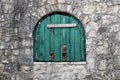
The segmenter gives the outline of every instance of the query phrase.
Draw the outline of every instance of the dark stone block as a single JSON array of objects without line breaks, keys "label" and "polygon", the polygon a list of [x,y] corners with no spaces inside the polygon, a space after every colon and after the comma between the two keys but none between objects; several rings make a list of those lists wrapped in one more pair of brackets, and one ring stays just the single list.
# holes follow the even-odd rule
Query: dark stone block
[{"label": "dark stone block", "polygon": [[116,70],[115,73],[115,80],[120,80],[120,70]]},{"label": "dark stone block", "polygon": [[120,64],[118,65],[114,65],[114,67],[116,70],[120,70]]},{"label": "dark stone block", "polygon": [[97,15],[95,16],[94,17],[94,21],[97,22],[100,20],[101,20],[101,16]]},{"label": "dark stone block", "polygon": [[21,57],[23,58],[18,58],[18,62],[22,64],[31,64],[33,62],[32,58],[25,58]]},{"label": "dark stone block", "polygon": [[103,33],[107,31],[107,27],[101,27],[98,29],[98,33],[102,34]]},{"label": "dark stone block", "polygon": [[35,80],[32,78],[27,78],[29,79],[25,79],[28,80]]},{"label": "dark stone block", "polygon": [[24,13],[26,11],[27,7],[28,0],[24,0],[20,1],[22,0],[17,0],[16,4],[15,5],[15,13]]},{"label": "dark stone block", "polygon": [[117,33],[115,32],[111,32],[113,33],[110,33],[109,39],[115,42],[116,40],[117,42]]},{"label": "dark stone block", "polygon": [[24,78],[24,80],[31,80],[33,77],[33,72],[29,71],[27,72],[19,72],[20,77]]},{"label": "dark stone block", "polygon": [[9,64],[11,63],[5,65],[5,71],[10,72],[8,73],[13,73],[17,71],[17,64]]},{"label": "dark stone block", "polygon": [[4,73],[0,73],[0,80],[11,80],[10,74],[6,72],[2,72]]}]

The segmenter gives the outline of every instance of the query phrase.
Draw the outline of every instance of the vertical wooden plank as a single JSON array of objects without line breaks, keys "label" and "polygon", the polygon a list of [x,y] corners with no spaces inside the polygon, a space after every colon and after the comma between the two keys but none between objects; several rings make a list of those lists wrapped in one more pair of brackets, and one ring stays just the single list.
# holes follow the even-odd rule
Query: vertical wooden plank
[{"label": "vertical wooden plank", "polygon": [[[70,59],[70,28],[67,28],[65,27],[61,29],[61,35],[62,33],[61,37],[62,35],[62,39],[61,43],[62,41],[62,46],[65,45],[66,45],[66,50],[67,48],[66,53],[63,54],[66,54],[66,61],[69,61]],[[69,17],[70,19],[70,17],[66,15],[61,15],[61,24],[66,24],[70,23]],[[62,52],[63,52],[63,51],[62,50]]]},{"label": "vertical wooden plank", "polygon": [[43,61],[44,57],[43,59],[43,52],[41,52],[42,47],[41,44],[41,36],[39,35],[37,35],[37,47],[38,59],[39,61]]},{"label": "vertical wooden plank", "polygon": [[77,22],[79,26],[78,27],[80,34],[79,32],[80,36],[80,57],[81,55],[80,61],[85,61],[86,53],[86,49],[85,44],[86,46],[85,37],[85,33],[83,25],[77,20],[75,21]]},{"label": "vertical wooden plank", "polygon": [[80,61],[85,61],[85,33],[83,25],[78,21],[77,20],[79,27],[78,25],[78,29],[80,33],[79,32],[80,36],[80,58],[81,56]]},{"label": "vertical wooden plank", "polygon": [[81,56],[81,61],[85,61],[86,59],[86,39],[84,27],[79,21],[79,23],[81,30],[81,51],[82,49]]},{"label": "vertical wooden plank", "polygon": [[[63,34],[63,30],[64,29],[60,28],[60,38],[61,50],[60,48],[61,54],[61,63],[62,61],[62,50],[63,40],[63,36],[62,38]],[[62,24],[62,19],[63,15],[60,14],[60,24]]]},{"label": "vertical wooden plank", "polygon": [[[62,41],[63,38],[62,35],[63,33],[62,33],[63,32],[63,29],[60,29],[60,46],[61,46],[60,52],[61,52],[60,54],[61,54],[61,62],[62,62],[62,45],[63,45],[63,40]],[[61,17],[60,17],[60,23],[61,23]],[[62,16],[62,15],[61,15]]]},{"label": "vertical wooden plank", "polygon": [[81,30],[81,43],[80,41],[81,45],[81,61],[85,61],[85,34],[84,30]]},{"label": "vertical wooden plank", "polygon": [[[62,44],[66,44],[66,28],[62,28]],[[65,24],[66,22],[66,16],[65,15],[61,15],[61,24]]]},{"label": "vertical wooden plank", "polygon": [[[37,36],[37,29],[34,30],[33,39],[34,40],[33,43],[34,50],[33,48],[34,54],[34,61],[37,61],[37,57],[38,53],[37,55],[37,48],[36,50],[37,46],[36,42],[37,44],[37,39],[36,34]],[[38,27],[38,26],[39,25],[35,26]]]},{"label": "vertical wooden plank", "polygon": [[74,29],[72,27],[70,30],[70,49],[71,47],[70,52],[70,61],[74,61],[75,48],[75,44],[74,35]]},{"label": "vertical wooden plank", "polygon": [[70,39],[70,31],[69,27],[66,31],[67,35],[66,34],[66,39],[67,43],[66,41],[67,49],[67,61],[70,61],[71,50],[70,52],[71,48]]},{"label": "vertical wooden plank", "polygon": [[[55,39],[55,54],[54,52],[55,60],[53,61],[58,61],[56,62],[61,61],[62,61],[62,57],[61,46],[61,41],[60,30],[61,32],[60,28],[55,28],[54,33],[55,37],[54,35]],[[58,14],[54,15],[53,22],[55,24],[59,24],[60,22],[60,16],[61,15]]]},{"label": "vertical wooden plank", "polygon": [[[54,35],[55,37],[54,32],[54,28],[50,28],[49,32],[50,30],[50,53],[53,53],[54,55],[55,51],[55,39]],[[50,18],[50,23],[53,24],[54,23],[53,19],[54,21],[54,15],[51,15]]]},{"label": "vertical wooden plank", "polygon": [[42,40],[41,36],[42,36],[40,29],[41,31],[41,24],[39,24],[37,28],[36,32],[35,36],[36,34],[35,38],[36,36],[35,44],[35,48],[36,52],[35,50],[36,54],[36,57],[38,61],[43,61],[43,53],[41,51],[41,46],[42,48],[41,43],[41,38]]},{"label": "vertical wooden plank", "polygon": [[44,61],[49,61],[50,59],[49,60],[50,52],[49,43],[50,39],[49,41],[50,38],[49,33],[50,35],[49,30],[47,27],[47,24],[51,23],[50,22],[50,17],[48,17],[45,19],[44,26],[44,45],[45,43],[44,48]]},{"label": "vertical wooden plank", "polygon": [[[67,51],[66,55],[67,53],[67,61],[70,61],[70,57],[71,53],[70,51],[71,49],[70,45],[71,47],[70,40],[71,33],[70,32],[70,28],[66,28],[66,41]],[[66,16],[66,23],[70,24],[70,16]]]},{"label": "vertical wooden plank", "polygon": [[79,45],[81,45],[80,41],[81,43],[81,35],[79,29],[78,30],[79,24],[78,26],[75,30],[75,62],[76,62],[80,61],[81,57],[81,46]]},{"label": "vertical wooden plank", "polygon": [[40,34],[40,39],[39,37],[40,43],[39,47],[41,48],[38,49],[40,56],[40,61],[44,61],[44,49],[45,45],[44,38],[44,21],[42,21],[40,25],[40,30],[39,28]]},{"label": "vertical wooden plank", "polygon": [[40,53],[40,26],[42,25],[38,24],[35,34],[35,53],[37,61],[41,61],[42,59],[42,57]]},{"label": "vertical wooden plank", "polygon": [[[75,30],[74,29],[76,28],[70,28],[70,43],[71,47],[70,45],[71,50],[70,51],[70,61],[74,61],[75,57],[75,38],[74,40],[75,36]],[[75,23],[74,19],[71,17],[70,18],[70,23]]]},{"label": "vertical wooden plank", "polygon": [[[40,42],[38,40],[39,36],[37,36],[37,30],[36,28],[34,35],[34,55],[35,59],[33,60],[37,61],[35,60],[39,60],[39,55],[38,48],[38,44],[36,44]],[[37,25],[37,27],[38,27],[38,26]]]}]

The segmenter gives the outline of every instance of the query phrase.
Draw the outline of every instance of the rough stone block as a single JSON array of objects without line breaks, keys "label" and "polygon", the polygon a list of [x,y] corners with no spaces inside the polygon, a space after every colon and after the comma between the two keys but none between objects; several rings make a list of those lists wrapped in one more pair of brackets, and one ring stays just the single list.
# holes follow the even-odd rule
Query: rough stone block
[{"label": "rough stone block", "polygon": [[85,16],[82,22],[85,24],[88,24],[91,20],[89,16]]},{"label": "rough stone block", "polygon": [[11,13],[14,9],[13,5],[11,4],[4,4],[4,13]]},{"label": "rough stone block", "polygon": [[31,67],[29,66],[22,65],[21,68],[22,71],[30,71],[31,69]]},{"label": "rough stone block", "polygon": [[32,58],[28,58],[20,57],[19,59],[18,57],[18,62],[22,64],[31,64],[32,62]]},{"label": "rough stone block", "polygon": [[30,48],[26,48],[28,49],[25,49],[25,55],[26,55],[30,57],[32,57],[32,52],[34,51]]},{"label": "rough stone block", "polygon": [[6,56],[2,56],[1,61],[3,63],[9,63],[8,57]]},{"label": "rough stone block", "polygon": [[105,3],[99,3],[98,5],[97,3],[96,9],[96,13],[102,13],[100,14],[107,13],[107,4]]},{"label": "rough stone block", "polygon": [[18,47],[18,41],[16,40],[14,41],[12,41],[10,46],[12,50],[13,49],[17,49]]},{"label": "rough stone block", "polygon": [[56,0],[50,0],[46,2],[49,4],[57,4],[59,2]]},{"label": "rough stone block", "polygon": [[113,0],[114,2],[114,4],[120,4],[120,0]]},{"label": "rough stone block", "polygon": [[27,80],[31,80],[33,77],[33,72],[29,71],[25,72],[19,72],[20,77],[23,79]]},{"label": "rough stone block", "polygon": [[14,0],[1,0],[2,3],[14,3]]},{"label": "rough stone block", "polygon": [[0,21],[5,21],[4,16],[5,15],[0,15]]},{"label": "rough stone block", "polygon": [[80,18],[80,17],[82,14],[81,10],[80,12],[79,10],[75,16],[78,18]]},{"label": "rough stone block", "polygon": [[9,3],[14,3],[16,1],[14,0],[9,0]]},{"label": "rough stone block", "polygon": [[107,32],[108,28],[107,30],[107,27],[101,27],[98,29],[98,33],[102,34],[103,33]]},{"label": "rough stone block", "polygon": [[[114,64],[118,66],[120,66],[120,59],[119,58],[115,58],[114,60]],[[120,56],[119,55],[119,57],[120,57]]]},{"label": "rough stone block", "polygon": [[17,73],[16,73],[12,75],[11,78],[13,80],[20,80],[19,74]]},{"label": "rough stone block", "polygon": [[68,0],[58,0],[58,3],[64,3]]},{"label": "rough stone block", "polygon": [[94,12],[95,8],[93,5],[85,5],[87,6],[83,6],[83,8],[82,12],[85,14],[92,14]]},{"label": "rough stone block", "polygon": [[4,65],[0,63],[0,75],[4,70]]},{"label": "rough stone block", "polygon": [[119,55],[120,57],[120,48],[119,47],[115,47],[114,50],[114,52],[115,50],[114,55]]},{"label": "rough stone block", "polygon": [[96,49],[97,54],[103,54],[105,52],[103,51],[104,47],[102,46],[98,47]]},{"label": "rough stone block", "polygon": [[87,40],[86,38],[86,43],[87,45],[91,45],[93,40],[92,38],[88,38]]},{"label": "rough stone block", "polygon": [[17,64],[7,63],[9,64],[5,64],[5,71],[10,72],[8,73],[13,73],[17,71],[18,69],[18,68]]},{"label": "rough stone block", "polygon": [[119,7],[118,5],[114,5],[116,6],[112,6],[108,7],[108,12],[109,14],[113,14],[118,13],[120,8]]},{"label": "rough stone block", "polygon": [[11,50],[7,49],[4,51],[4,55],[7,56],[9,56],[11,52]]},{"label": "rough stone block", "polygon": [[98,62],[98,66],[97,64],[99,70],[106,70],[107,68],[107,61],[106,60],[102,60]]},{"label": "rough stone block", "polygon": [[100,0],[94,0],[92,1],[100,2]]},{"label": "rough stone block", "polygon": [[96,32],[97,31],[93,30],[89,32],[88,36],[91,37],[96,37]]},{"label": "rough stone block", "polygon": [[9,58],[11,63],[16,63],[17,59],[17,57],[15,56],[10,56]]},{"label": "rough stone block", "polygon": [[5,72],[4,71],[1,75],[0,73],[0,79],[3,80],[11,80],[11,77],[9,73]]},{"label": "rough stone block", "polygon": [[120,70],[115,70],[115,80],[120,80]]},{"label": "rough stone block", "polygon": [[1,0],[2,3],[6,3],[8,0]]},{"label": "rough stone block", "polygon": [[110,30],[112,32],[119,32],[120,30],[120,24],[113,24],[115,25],[111,25]]},{"label": "rough stone block", "polygon": [[0,32],[0,42],[2,38],[2,32]]},{"label": "rough stone block", "polygon": [[1,21],[3,22],[0,22],[0,26],[5,26],[5,22]]},{"label": "rough stone block", "polygon": [[19,55],[19,50],[12,50],[12,54],[16,56]]},{"label": "rough stone block", "polygon": [[25,40],[25,38],[22,42],[22,45],[25,46],[31,46],[32,45],[32,41],[30,40]]}]

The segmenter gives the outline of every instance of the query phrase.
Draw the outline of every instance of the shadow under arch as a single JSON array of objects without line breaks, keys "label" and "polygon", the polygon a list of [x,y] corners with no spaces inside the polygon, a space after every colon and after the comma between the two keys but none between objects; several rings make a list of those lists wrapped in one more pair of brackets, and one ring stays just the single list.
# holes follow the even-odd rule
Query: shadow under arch
[{"label": "shadow under arch", "polygon": [[[85,31],[84,26],[82,23],[82,21],[81,21],[75,16],[74,15],[67,12],[61,11],[54,11],[52,12],[51,12],[41,17],[37,22],[34,28],[32,36],[33,37],[37,28],[37,25],[41,22],[46,18],[49,16],[56,14],[60,14],[68,16],[71,16],[78,21],[79,21],[79,22],[83,27],[82,28],[84,32],[85,40],[85,44],[86,42],[86,35]],[[40,62],[34,58],[35,56],[34,51],[34,47],[33,50],[33,62]],[[85,48],[85,62],[86,60],[86,47]],[[33,41],[33,48],[34,46],[34,39]],[[86,46],[86,44],[84,45]]]}]

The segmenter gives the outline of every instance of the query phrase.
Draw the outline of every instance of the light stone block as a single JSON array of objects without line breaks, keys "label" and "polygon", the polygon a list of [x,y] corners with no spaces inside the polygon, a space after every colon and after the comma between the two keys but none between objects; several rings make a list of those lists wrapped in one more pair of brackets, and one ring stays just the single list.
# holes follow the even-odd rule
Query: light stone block
[{"label": "light stone block", "polygon": [[4,56],[2,56],[1,61],[3,63],[9,63],[9,61],[8,57]]},{"label": "light stone block", "polygon": [[82,12],[85,14],[92,14],[94,12],[95,8],[93,5],[85,5],[87,6],[83,6]]},{"label": "light stone block", "polygon": [[0,75],[4,70],[4,65],[0,63]]},{"label": "light stone block", "polygon": [[101,70],[106,70],[107,68],[107,61],[106,60],[102,60],[98,62],[98,69]]},{"label": "light stone block", "polygon": [[108,7],[108,13],[110,14],[114,14],[119,12],[120,7],[117,5],[113,6]]},{"label": "light stone block", "polygon": [[93,30],[89,32],[88,36],[91,37],[96,37],[96,31]]},{"label": "light stone block", "polygon": [[65,0],[58,0],[58,3],[65,3],[67,1]]},{"label": "light stone block", "polygon": [[98,5],[97,3],[96,9],[96,13],[102,13],[100,14],[107,13],[108,9],[107,11],[107,4],[105,3],[99,3]]}]

